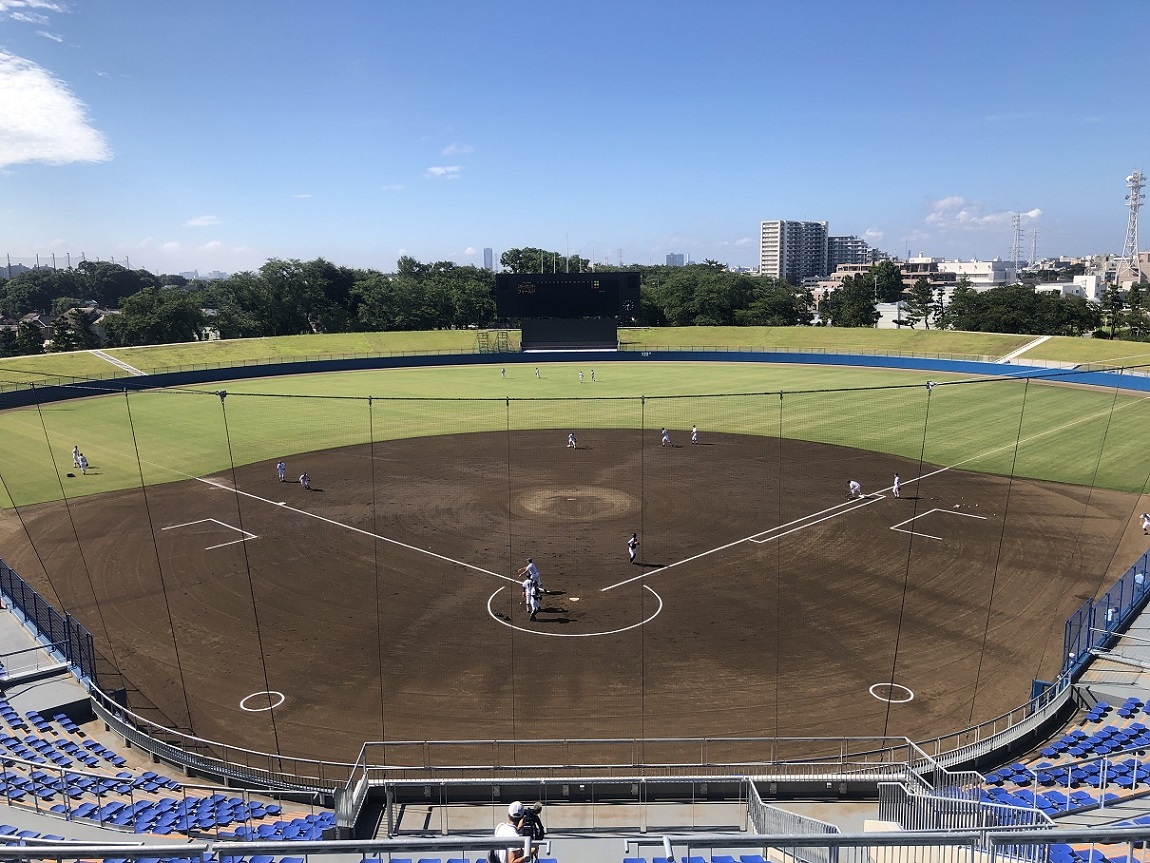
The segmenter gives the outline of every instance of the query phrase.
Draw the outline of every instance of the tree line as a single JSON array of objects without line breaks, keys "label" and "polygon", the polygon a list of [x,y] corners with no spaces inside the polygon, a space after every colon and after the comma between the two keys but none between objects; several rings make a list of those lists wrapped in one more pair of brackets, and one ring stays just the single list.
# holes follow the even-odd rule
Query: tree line
[{"label": "tree line", "polygon": [[[0,328],[0,356],[40,353],[46,344],[54,351],[195,341],[214,329],[222,339],[318,333],[515,326],[518,322],[498,320],[495,303],[495,274],[483,268],[444,261],[425,263],[405,255],[393,273],[343,267],[324,260],[269,259],[261,268],[210,281],[190,281],[178,275],[157,275],[111,263],[85,261],[70,269],[32,269],[0,281],[0,316],[12,322],[35,312],[52,317],[49,332],[29,320]],[[887,260],[844,280],[841,288],[815,302],[811,292],[778,279],[730,272],[716,260],[683,266],[595,266],[598,271],[627,269],[641,273],[641,304],[632,323],[656,326],[795,326],[815,323],[867,328],[877,323],[876,303],[904,300],[900,317],[903,326],[1015,333],[1073,335],[1091,332],[1134,338],[1145,337],[1144,284],[1126,292],[1112,288],[1101,305],[1017,285],[976,292],[962,279],[949,297],[924,278],[906,290],[897,265]],[[502,270],[515,273],[591,271],[590,260],[527,246],[502,253]]]}]

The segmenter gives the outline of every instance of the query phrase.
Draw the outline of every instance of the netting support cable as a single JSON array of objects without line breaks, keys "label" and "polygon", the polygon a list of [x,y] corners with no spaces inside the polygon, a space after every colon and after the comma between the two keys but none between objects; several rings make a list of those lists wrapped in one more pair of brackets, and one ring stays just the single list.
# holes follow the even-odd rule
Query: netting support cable
[{"label": "netting support cable", "polygon": [[129,391],[125,388],[124,393],[125,409],[135,455],[146,519],[151,536],[156,566],[173,648],[174,657],[190,731],[194,734],[195,724],[187,689],[186,679],[181,658],[175,621],[171,609],[167,582],[158,545],[158,539],[152,517],[147,489],[132,412]]},{"label": "netting support cable", "polygon": [[374,426],[374,402],[372,396],[367,397],[368,420],[372,523],[372,531],[375,536],[372,540],[375,593],[375,612],[379,684],[381,741],[387,741],[386,689],[385,680],[384,630],[382,616],[381,592],[383,588],[380,577],[380,535],[376,469],[377,463],[375,447],[376,441]]},{"label": "netting support cable", "polygon": [[[912,529],[909,534],[906,550],[906,556],[899,612],[892,656],[891,674],[888,683],[888,697],[886,701],[883,729],[883,737],[889,735],[891,711],[894,701],[892,697],[896,682],[898,662],[909,588],[913,548],[915,535]],[[935,386],[934,382],[928,382],[926,388],[927,395],[923,415],[923,420],[917,476],[922,477],[924,473],[926,445],[929,429],[929,420],[932,395]],[[923,498],[922,489],[923,485],[921,479],[916,481],[911,523],[917,518],[919,501]]]},{"label": "netting support cable", "polygon": [[1030,380],[1024,379],[1015,443],[1007,485],[994,568],[988,592],[983,634],[977,662],[968,718],[968,722],[973,722],[988,643],[996,589],[1009,520],[1010,504],[1021,441]]},{"label": "netting support cable", "polygon": [[[268,673],[266,652],[265,652],[256,593],[247,543],[242,541],[239,545],[243,556],[245,574],[252,606],[253,619],[265,692],[271,693],[272,689]],[[221,389],[218,393],[233,488],[238,492],[239,488],[226,405],[227,392]],[[270,706],[269,694],[269,707],[267,711],[273,738],[276,756],[281,754],[279,735],[274,706]],[[234,494],[237,522],[241,535],[246,535],[240,494]]]}]

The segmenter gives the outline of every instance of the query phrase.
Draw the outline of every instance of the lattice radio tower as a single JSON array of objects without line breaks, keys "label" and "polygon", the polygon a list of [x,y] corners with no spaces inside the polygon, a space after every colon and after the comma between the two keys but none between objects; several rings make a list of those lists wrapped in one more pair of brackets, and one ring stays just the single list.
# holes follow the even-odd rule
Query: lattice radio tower
[{"label": "lattice radio tower", "polygon": [[1135,284],[1141,282],[1142,278],[1138,247],[1138,214],[1141,202],[1145,197],[1142,193],[1145,178],[1141,171],[1136,170],[1126,178],[1128,191],[1126,198],[1129,214],[1126,238],[1121,258],[1115,270],[1115,282],[1120,284],[1123,270],[1128,270]]},{"label": "lattice radio tower", "polygon": [[1015,213],[1012,217],[1012,225],[1014,237],[1011,253],[1011,259],[1014,265],[1016,272],[1021,269],[1021,263],[1023,239],[1023,234],[1021,222],[1022,217],[1020,213]]}]

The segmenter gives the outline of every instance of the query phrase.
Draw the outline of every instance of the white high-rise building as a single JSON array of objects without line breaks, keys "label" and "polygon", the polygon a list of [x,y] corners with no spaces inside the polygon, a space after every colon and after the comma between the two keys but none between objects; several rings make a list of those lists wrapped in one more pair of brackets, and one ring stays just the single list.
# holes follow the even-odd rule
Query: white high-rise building
[{"label": "white high-rise building", "polygon": [[783,280],[795,286],[803,284],[804,279],[821,277],[827,275],[828,250],[828,223],[777,220],[761,222],[760,261],[760,274]]}]

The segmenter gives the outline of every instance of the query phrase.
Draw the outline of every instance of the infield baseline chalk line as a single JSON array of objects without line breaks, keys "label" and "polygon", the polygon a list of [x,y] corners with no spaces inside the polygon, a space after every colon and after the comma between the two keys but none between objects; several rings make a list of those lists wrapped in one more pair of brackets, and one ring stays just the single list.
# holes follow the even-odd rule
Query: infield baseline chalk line
[{"label": "infield baseline chalk line", "polygon": [[366,536],[382,541],[478,572],[517,584],[518,580],[424,549],[383,536],[294,507],[281,504],[248,492],[230,487],[222,483],[201,477],[195,477],[196,480],[211,486],[272,505],[281,510],[285,509]]},{"label": "infield baseline chalk line", "polygon": [[955,515],[973,518],[986,521],[987,517],[941,508],[934,508],[890,527],[889,530],[942,541],[941,537],[923,533],[913,530],[903,530],[902,526],[911,523],[917,519],[936,512],[941,512],[950,515]]},{"label": "infield baseline chalk line", "polygon": [[[786,533],[795,533],[795,530],[801,530],[806,527],[819,524],[819,521],[825,521],[829,518],[833,518],[846,512],[861,509],[858,505],[842,512],[835,512],[835,510],[842,510],[842,507],[850,505],[851,501],[840,504],[836,504],[818,512],[813,512],[809,515],[790,521],[786,524],[764,530],[750,536],[744,536],[742,540],[737,540],[706,551],[701,551],[696,555],[659,567],[657,571],[640,573],[628,579],[600,589],[600,591],[611,590],[628,585],[633,581],[640,581],[680,565],[690,563],[694,560],[711,555],[717,551],[724,551],[744,542],[764,542],[768,540],[758,540],[757,537],[794,525],[799,525]],[[971,461],[988,456],[993,453],[1012,448],[1037,439],[1077,425],[1082,422],[1103,417],[1104,413],[1100,412],[1089,417],[1081,417],[1054,428],[1049,428],[1011,443],[1005,443],[1001,446],[997,446],[984,452],[975,453],[975,455],[952,464],[924,474],[903,482],[904,486],[910,486],[911,483],[926,479],[930,476],[934,476],[964,465]],[[1142,398],[1136,399],[1119,408],[1118,410],[1150,400],[1150,396]],[[828,512],[832,513],[825,518],[814,521],[810,520]],[[940,537],[923,534],[913,534],[917,536],[929,536],[933,540],[941,539]],[[778,539],[788,534],[780,534],[767,539]],[[975,515],[971,518],[986,518],[986,515]],[[891,488],[883,488],[883,491],[893,490]],[[899,533],[913,533],[908,530]],[[1113,409],[1107,413],[1114,413]],[[866,503],[874,503],[873,500]]]},{"label": "infield baseline chalk line", "polygon": [[[995,452],[1035,440],[1044,436],[1056,433],[1080,424],[1113,414],[1116,410],[1112,408],[1105,411],[1100,411],[1095,414],[1077,418],[1057,427],[1046,430],[1012,443],[997,447],[963,460],[948,467],[944,467],[914,479],[904,481],[903,485],[908,485],[913,482],[929,477]],[[343,527],[349,530],[406,548],[489,575],[511,582],[518,583],[515,579],[496,573],[422,549],[380,536],[364,530],[347,525],[292,507],[284,506],[283,508],[324,521],[339,527]],[[267,503],[279,506],[279,504],[263,498],[199,477],[194,476],[183,471],[146,459],[141,461],[158,469],[166,471],[188,479],[193,479]],[[1132,400],[1116,409],[1123,410],[1150,400],[1150,395]],[[16,419],[15,423],[33,428],[41,427],[30,421],[26,422]],[[746,540],[738,540],[711,551],[719,551],[736,545]],[[126,450],[111,448],[123,458],[129,458],[130,454]],[[625,584],[651,574],[644,574],[619,584]],[[705,552],[690,559],[692,560],[713,552]],[[601,590],[608,590],[620,585],[613,585]],[[673,566],[678,564],[669,564]]]},{"label": "infield baseline chalk line", "polygon": [[223,522],[214,518],[206,518],[190,522],[173,525],[162,528],[162,530],[167,530],[191,526],[208,522],[212,522],[218,525],[233,530],[243,535],[240,539],[230,541],[206,547],[205,550],[210,550],[235,544],[258,538],[258,536],[242,529]]},{"label": "infield baseline chalk line", "polygon": [[[730,548],[748,541],[762,543],[770,541],[821,522],[858,509],[884,499],[884,494],[867,495],[867,500],[856,506],[849,506],[859,501],[847,501],[776,527],[725,544],[669,564],[649,573],[643,573],[600,589],[604,592],[662,573],[670,569]],[[782,529],[792,525],[798,525],[785,533],[763,539],[757,539],[765,534]],[[809,520],[825,513],[832,513],[817,521]],[[914,480],[902,483],[905,485]]]}]

